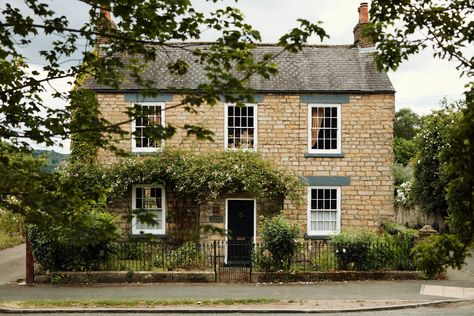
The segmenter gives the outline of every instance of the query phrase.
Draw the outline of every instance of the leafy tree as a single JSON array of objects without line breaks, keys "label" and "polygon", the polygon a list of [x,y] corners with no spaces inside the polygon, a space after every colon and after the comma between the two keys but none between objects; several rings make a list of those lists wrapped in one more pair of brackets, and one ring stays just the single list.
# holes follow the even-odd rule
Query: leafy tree
[{"label": "leafy tree", "polygon": [[395,113],[394,130],[394,138],[403,138],[407,140],[412,140],[415,136],[419,129],[421,122],[420,117],[410,109],[407,108],[403,108]]},{"label": "leafy tree", "polygon": [[[55,137],[66,138],[72,133],[96,130],[117,133],[121,131],[120,124],[114,125],[103,119],[94,120],[90,125],[71,123],[73,109],[69,106],[65,109],[52,109],[39,94],[45,91],[44,84],[63,78],[76,78],[79,82],[88,77],[103,85],[118,88],[124,80],[134,81],[142,87],[145,95],[158,94],[153,82],[142,77],[147,64],[154,61],[158,52],[165,52],[172,46],[171,41],[180,42],[200,39],[203,32],[212,30],[219,34],[215,42],[204,48],[192,44],[179,46],[184,51],[190,52],[205,68],[207,81],[200,84],[197,90],[187,91],[183,103],[188,111],[206,103],[213,106],[222,95],[226,102],[235,102],[239,104],[252,100],[253,90],[248,86],[250,77],[255,76],[270,77],[277,72],[273,59],[276,55],[267,54],[260,59],[253,57],[251,50],[261,39],[259,32],[245,22],[242,12],[232,7],[218,8],[208,14],[196,10],[189,0],[155,0],[133,1],[109,0],[78,0],[70,6],[79,5],[88,7],[89,20],[77,27],[72,27],[68,18],[57,13],[44,0],[23,0],[30,13],[20,9],[18,2],[5,3],[0,15],[0,99],[4,116],[0,128],[0,138],[11,142],[25,144],[27,139],[52,146]],[[315,34],[322,40],[327,37],[325,31],[318,25],[300,19],[300,28],[296,28],[281,37],[278,43],[283,51],[298,52],[310,36]],[[50,49],[39,52],[45,63],[41,71],[32,70],[21,48],[32,46],[32,37],[43,36],[47,39],[54,36]],[[167,67],[171,74],[184,75],[191,66],[188,60],[170,57]],[[75,99],[75,107],[82,107],[92,103],[87,93],[72,96],[68,93],[55,92],[50,96],[54,99]],[[176,127],[169,126],[164,130],[159,125],[148,130],[151,137],[161,138],[172,137]],[[210,133],[191,125],[185,125],[188,133],[204,137]],[[109,145],[105,132],[97,142],[104,147]],[[71,64],[71,59],[79,57],[79,64]],[[92,50],[83,50],[83,46],[100,48]],[[111,12],[117,22],[107,19]],[[132,109],[129,114],[134,117]]]},{"label": "leafy tree", "polygon": [[395,162],[403,165],[407,165],[414,156],[416,155],[417,149],[416,143],[413,140],[400,137],[395,137],[394,140],[393,147]]},{"label": "leafy tree", "polygon": [[423,122],[423,126],[416,140],[418,151],[414,168],[414,180],[413,193],[416,201],[424,212],[439,215],[443,217],[447,216],[447,211],[448,207],[444,195],[448,179],[442,171],[442,166],[443,162],[440,159],[440,151],[447,144],[443,137],[443,130],[446,125],[456,118],[456,111],[454,107],[449,108],[447,107],[441,110],[434,111],[429,115],[425,116]]},{"label": "leafy tree", "polygon": [[[426,0],[403,0],[397,1],[373,0],[371,10],[371,25],[364,31],[377,42],[376,62],[379,68],[396,70],[400,63],[429,46],[434,50],[434,57],[456,61],[460,74],[472,78],[466,87],[465,98],[465,107],[459,112],[460,116],[456,123],[448,122],[448,126],[443,132],[444,146],[439,157],[441,166],[432,161],[435,168],[443,170],[447,183],[446,195],[449,215],[448,220],[453,234],[434,237],[416,249],[424,260],[418,259],[421,268],[427,268],[426,264],[434,254],[443,258],[429,267],[429,275],[442,271],[448,266],[459,268],[463,263],[468,247],[472,244],[474,236],[473,208],[474,184],[472,177],[473,138],[474,128],[473,120],[474,114],[474,58],[471,51],[464,48],[471,47],[474,40],[474,24],[471,18],[474,13],[474,7],[471,0],[454,0],[448,1]],[[439,196],[444,196],[445,191],[438,191]]]},{"label": "leafy tree", "polygon": [[471,47],[474,40],[474,25],[471,18],[474,13],[474,8],[472,0],[399,0],[395,1],[389,0],[372,0],[370,9],[371,23],[365,32],[374,39],[377,44],[377,50],[375,54],[377,64],[379,68],[396,70],[400,63],[427,47],[431,47],[434,51],[434,56],[438,58],[452,60],[457,63],[457,68],[465,75],[470,76],[474,75],[474,59],[471,51],[464,50],[465,47]]},{"label": "leafy tree", "polygon": [[[215,42],[205,47],[189,44],[178,46],[190,54],[205,68],[207,81],[199,85],[198,89],[182,91],[186,95],[181,105],[190,112],[195,112],[195,108],[204,104],[215,105],[222,95],[226,102],[234,102],[239,105],[252,100],[254,92],[249,86],[250,77],[257,76],[268,78],[278,72],[273,61],[276,55],[267,54],[258,59],[253,56],[252,49],[261,39],[260,34],[247,23],[239,10],[230,6],[218,7],[210,13],[197,12],[189,0],[166,0],[162,1],[82,0],[70,1],[71,6],[85,6],[88,10],[88,20],[75,27],[68,18],[55,11],[46,0],[26,0],[5,3],[0,10],[0,103],[2,110],[0,117],[0,207],[24,214],[28,223],[34,223],[46,229],[59,224],[72,236],[80,237],[83,242],[96,242],[101,238],[76,233],[82,230],[88,232],[87,223],[99,219],[104,220],[93,227],[105,227],[103,239],[108,239],[114,232],[106,217],[102,216],[103,198],[107,189],[98,183],[86,181],[94,167],[78,164],[93,162],[96,150],[100,147],[116,150],[111,135],[125,133],[120,127],[137,116],[133,109],[129,109],[130,120],[113,125],[100,115],[94,93],[80,86],[86,80],[94,80],[99,84],[117,88],[125,81],[133,81],[143,88],[143,94],[150,96],[158,93],[153,82],[142,77],[147,64],[153,62],[159,52],[166,52],[171,46],[191,40],[199,40],[203,32],[214,31],[219,34]],[[76,163],[62,173],[45,174],[42,170],[42,162],[34,159],[24,149],[32,141],[52,146],[57,138],[64,139],[75,134],[71,161]],[[300,26],[281,37],[278,43],[283,51],[297,53],[310,36],[315,35],[322,40],[328,36],[320,25],[299,19]],[[52,42],[48,49],[39,51],[43,65],[39,71],[32,68],[24,52],[35,45],[31,39],[39,36]],[[46,91],[45,86],[65,77],[73,83],[76,88],[66,94],[55,91],[45,100],[42,96]],[[172,75],[184,75],[191,66],[188,60],[170,58],[166,68]],[[172,137],[177,127],[150,126],[147,131],[148,137],[163,138]],[[185,125],[188,134],[210,139],[212,133],[194,125]],[[72,101],[65,109],[57,109],[50,106],[50,99]],[[108,17],[110,12],[115,17],[113,22]],[[57,233],[54,238],[66,238]]]}]

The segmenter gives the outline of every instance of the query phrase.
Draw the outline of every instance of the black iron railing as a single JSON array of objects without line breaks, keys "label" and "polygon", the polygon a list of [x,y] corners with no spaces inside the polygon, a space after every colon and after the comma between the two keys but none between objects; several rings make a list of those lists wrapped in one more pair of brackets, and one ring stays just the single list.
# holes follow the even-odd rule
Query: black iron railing
[{"label": "black iron railing", "polygon": [[[163,241],[126,241],[116,242],[111,246],[108,254],[99,266],[99,270],[144,271],[162,271],[187,270],[214,271],[217,280],[219,274],[232,268],[243,267],[250,271],[275,271],[275,264],[270,253],[262,244],[219,240],[208,242],[188,242],[181,245],[171,245]],[[295,271],[325,271],[348,270],[414,270],[414,265],[410,253],[410,247],[403,244],[374,243],[363,249],[354,250],[349,247],[340,246],[336,247],[329,241],[323,240],[306,240],[300,242],[297,251],[292,255],[290,270]]]}]

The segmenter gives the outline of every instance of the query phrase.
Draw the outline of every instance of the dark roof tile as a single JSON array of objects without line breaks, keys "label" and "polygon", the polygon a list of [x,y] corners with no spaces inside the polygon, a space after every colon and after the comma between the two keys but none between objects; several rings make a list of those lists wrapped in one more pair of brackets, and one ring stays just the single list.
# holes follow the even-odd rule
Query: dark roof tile
[{"label": "dark roof tile", "polygon": [[[328,93],[333,92],[365,92],[369,93],[386,92],[394,92],[394,89],[386,73],[377,71],[372,58],[368,52],[362,51],[353,46],[314,46],[308,45],[303,48],[302,52],[295,54],[286,52],[277,57],[275,61],[278,66],[278,74],[269,79],[256,76],[252,77],[249,85],[258,92],[324,92]],[[196,89],[198,85],[206,80],[203,66],[197,63],[191,63],[188,73],[182,76],[172,75],[167,71],[167,64],[170,58],[181,58],[188,61],[196,59],[190,53],[176,46],[167,48],[167,53],[158,53],[156,60],[144,73],[144,78],[156,81],[155,87],[160,90],[177,89]],[[257,58],[267,53],[276,54],[282,49],[275,45],[262,45],[256,46],[254,53]],[[97,90],[114,90],[109,87],[96,84],[94,81],[88,81],[85,86]],[[140,86],[130,81],[122,84],[121,90],[139,90]],[[207,44],[186,44],[191,48],[200,45],[204,46]]]}]

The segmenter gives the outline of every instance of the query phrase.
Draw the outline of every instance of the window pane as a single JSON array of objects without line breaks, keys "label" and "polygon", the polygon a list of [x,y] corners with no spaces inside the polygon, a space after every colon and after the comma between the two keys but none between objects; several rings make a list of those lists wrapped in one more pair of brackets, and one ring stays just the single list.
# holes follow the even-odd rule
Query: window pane
[{"label": "window pane", "polygon": [[328,210],[329,208],[330,210],[330,200],[324,200],[324,209]]},{"label": "window pane", "polygon": [[229,116],[233,116],[234,114],[234,107],[232,106],[228,106],[228,114]]},{"label": "window pane", "polygon": [[331,198],[331,194],[330,190],[326,189],[325,191],[324,189],[324,197],[325,199],[329,199]]},{"label": "window pane", "polygon": [[320,199],[322,200],[317,200],[317,209],[323,209],[324,207],[324,200]]},{"label": "window pane", "polygon": [[253,117],[254,113],[254,109],[252,105],[251,107],[248,107],[248,115],[249,117]]}]

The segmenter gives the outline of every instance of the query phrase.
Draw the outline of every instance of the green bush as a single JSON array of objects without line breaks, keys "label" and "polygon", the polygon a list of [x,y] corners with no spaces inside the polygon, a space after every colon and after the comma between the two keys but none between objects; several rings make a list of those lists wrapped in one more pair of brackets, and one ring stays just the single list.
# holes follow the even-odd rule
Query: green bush
[{"label": "green bush", "polygon": [[377,266],[371,255],[371,247],[376,237],[374,233],[367,231],[354,231],[352,232],[343,232],[331,238],[331,242],[334,248],[335,254],[337,261],[338,268],[344,270],[370,270]]},{"label": "green bush", "polygon": [[[49,230],[43,229],[35,225],[28,225],[28,238],[31,244],[34,258],[45,269],[51,271],[72,271],[95,270],[99,269],[101,263],[105,262],[114,251],[113,242],[117,236],[115,232],[111,232],[113,227],[115,227],[115,219],[111,214],[96,210],[91,210],[82,216],[86,217],[81,222],[84,226],[80,229],[71,231],[58,227],[52,226]],[[82,233],[82,237],[77,235]]]},{"label": "green bush", "polygon": [[270,254],[274,270],[289,270],[294,256],[298,248],[298,244],[297,240],[300,230],[299,226],[295,224],[291,225],[288,223],[283,214],[270,218],[262,218],[260,223],[261,231],[261,235],[263,242],[263,246]]},{"label": "green bush", "polygon": [[264,247],[256,247],[254,252],[252,256],[252,266],[254,270],[259,271],[270,272],[275,270],[272,258],[268,250]]},{"label": "green bush", "polygon": [[205,255],[199,248],[199,244],[192,242],[188,242],[176,249],[168,251],[163,247],[161,252],[157,255],[155,257],[154,265],[165,270],[177,270],[181,269],[186,270],[205,270],[208,266],[208,262]]},{"label": "green bush", "polygon": [[462,250],[463,246],[454,235],[450,235],[432,235],[417,243],[412,252],[417,269],[423,273],[426,277],[431,278],[437,277],[439,273],[445,272],[448,266],[452,266],[460,269],[464,262],[464,258]]},{"label": "green bush", "polygon": [[394,157],[396,162],[401,164],[403,165],[407,165],[413,158],[416,155],[417,151],[417,146],[415,142],[416,141],[405,139],[406,138],[395,137],[394,140],[393,147]]},{"label": "green bush", "polygon": [[359,231],[345,232],[335,236],[332,239],[332,244],[334,248],[338,268],[345,270],[373,270],[378,269],[401,270],[414,270],[415,266],[411,250],[414,245],[414,240],[417,235],[417,231],[408,228],[402,229],[397,224],[387,223],[384,225],[389,232],[382,235],[378,235],[374,233],[366,231]]}]

